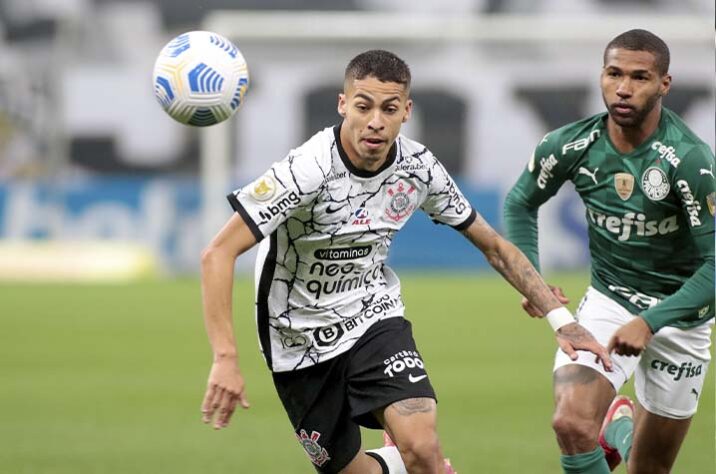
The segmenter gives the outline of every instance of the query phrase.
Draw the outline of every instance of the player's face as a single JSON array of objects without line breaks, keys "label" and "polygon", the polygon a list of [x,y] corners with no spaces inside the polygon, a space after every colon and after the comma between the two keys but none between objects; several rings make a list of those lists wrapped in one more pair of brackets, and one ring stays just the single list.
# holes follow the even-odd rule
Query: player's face
[{"label": "player's face", "polygon": [[611,118],[617,125],[628,128],[641,126],[650,113],[659,111],[655,107],[663,96],[667,94],[671,83],[671,77],[667,74],[662,76],[657,69],[655,58],[652,53],[644,51],[635,51],[619,48],[613,48],[607,51],[605,63],[601,75],[601,86],[603,98]]},{"label": "player's face", "polygon": [[372,171],[379,168],[387,157],[388,151],[395,141],[400,131],[401,125],[409,119],[412,108],[412,101],[408,96],[409,92],[404,85],[392,82],[383,82],[372,76],[348,81],[344,84],[344,93],[339,95],[338,111],[344,118],[341,130],[341,142],[348,155],[357,167]]}]

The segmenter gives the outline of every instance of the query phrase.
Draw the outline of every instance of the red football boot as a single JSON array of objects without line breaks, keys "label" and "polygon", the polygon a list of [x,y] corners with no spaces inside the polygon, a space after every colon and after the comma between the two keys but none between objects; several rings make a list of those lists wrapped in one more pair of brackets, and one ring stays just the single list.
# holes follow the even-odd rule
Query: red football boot
[{"label": "red football boot", "polygon": [[613,421],[625,416],[633,419],[634,411],[634,406],[631,400],[626,396],[620,395],[615,397],[609,407],[600,430],[598,441],[605,454],[605,458],[610,469],[612,472],[619,465],[622,459],[617,449],[609,445],[605,438],[605,433],[608,425]]}]

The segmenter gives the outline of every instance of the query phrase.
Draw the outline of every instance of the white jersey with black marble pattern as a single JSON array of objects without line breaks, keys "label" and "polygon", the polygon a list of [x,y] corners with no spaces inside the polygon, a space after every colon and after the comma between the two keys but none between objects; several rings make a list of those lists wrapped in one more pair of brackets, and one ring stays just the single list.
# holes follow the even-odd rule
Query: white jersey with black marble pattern
[{"label": "white jersey with black marble pattern", "polygon": [[228,198],[233,207],[242,217],[260,244],[256,265],[256,314],[260,345],[267,363],[274,372],[290,371],[314,365],[347,351],[370,326],[381,319],[404,315],[398,277],[385,263],[393,237],[419,207],[433,220],[462,230],[472,223],[477,215],[443,167],[426,147],[400,135],[390,151],[385,165],[375,173],[354,168],[339,141],[340,125],[319,132],[252,183],[231,193]]}]

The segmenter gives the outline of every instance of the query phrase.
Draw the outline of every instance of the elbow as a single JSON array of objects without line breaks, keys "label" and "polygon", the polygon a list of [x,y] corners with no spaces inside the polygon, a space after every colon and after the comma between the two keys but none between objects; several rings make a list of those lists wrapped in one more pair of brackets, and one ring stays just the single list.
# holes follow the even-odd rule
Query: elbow
[{"label": "elbow", "polygon": [[514,189],[506,195],[503,206],[503,211],[506,213],[513,213],[522,211],[529,210],[529,207],[525,200],[518,196]]},{"label": "elbow", "polygon": [[504,269],[504,265],[502,260],[498,258],[487,256],[487,260],[491,267],[497,271],[502,274]]},{"label": "elbow", "polygon": [[522,197],[516,193],[514,189],[512,189],[505,198],[503,206],[503,218],[507,219],[512,218],[521,219],[527,216],[536,218],[538,208],[528,202]]},{"label": "elbow", "polygon": [[215,261],[219,253],[217,247],[214,246],[210,244],[202,250],[201,255],[201,265],[202,269],[210,268]]},{"label": "elbow", "polygon": [[506,268],[519,251],[513,244],[503,237],[498,235],[492,246],[485,251],[485,256],[491,266],[498,270]]},{"label": "elbow", "polygon": [[503,205],[503,218],[506,219],[518,213],[521,207],[512,196],[512,192],[505,197]]},{"label": "elbow", "polygon": [[501,254],[495,249],[484,251],[484,255],[489,264],[495,269],[500,272],[505,266],[504,260]]}]

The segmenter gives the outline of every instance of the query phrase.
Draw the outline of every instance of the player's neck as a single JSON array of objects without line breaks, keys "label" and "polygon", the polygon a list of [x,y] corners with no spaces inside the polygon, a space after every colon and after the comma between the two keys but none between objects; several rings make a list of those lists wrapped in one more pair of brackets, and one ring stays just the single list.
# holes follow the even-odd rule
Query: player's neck
[{"label": "player's neck", "polygon": [[661,105],[657,104],[649,114],[645,118],[639,127],[625,127],[618,124],[609,116],[607,120],[607,128],[610,140],[619,153],[629,153],[638,147],[653,134],[658,127],[661,116]]}]

